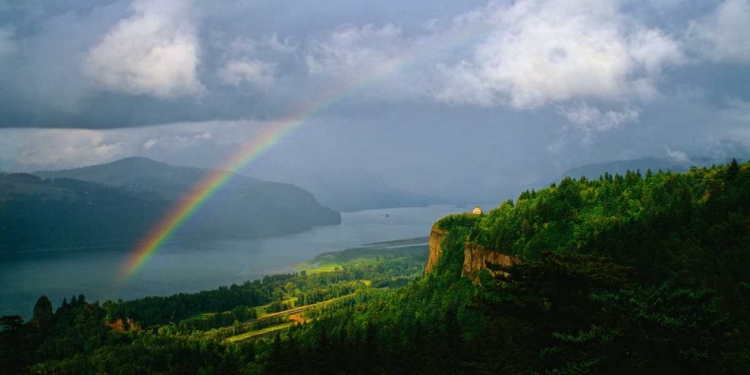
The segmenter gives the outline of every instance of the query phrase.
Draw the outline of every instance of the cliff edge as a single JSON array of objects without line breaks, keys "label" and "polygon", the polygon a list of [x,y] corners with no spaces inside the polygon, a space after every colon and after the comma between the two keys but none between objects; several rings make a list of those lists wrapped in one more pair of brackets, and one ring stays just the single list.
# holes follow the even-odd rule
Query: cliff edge
[{"label": "cliff edge", "polygon": [[[467,243],[464,252],[464,260],[461,277],[466,276],[474,278],[477,272],[484,269],[487,269],[487,264],[495,264],[505,266],[509,266],[520,262],[519,258],[505,254],[496,250],[490,249],[486,249],[481,246]],[[490,274],[494,276],[497,272],[489,270]]]},{"label": "cliff edge", "polygon": [[[463,264],[461,270],[461,277],[467,276],[475,279],[476,273],[481,270],[487,269],[487,263],[508,266],[518,263],[520,258],[508,255],[493,249],[487,249],[481,246],[467,242],[464,247]],[[449,232],[434,226],[431,230],[429,238],[429,255],[427,264],[425,268],[425,275],[432,272],[443,255],[443,250],[441,244]],[[491,275],[495,275],[495,271],[489,271]]]},{"label": "cliff edge", "polygon": [[425,268],[425,273],[427,274],[433,271],[438,262],[442,255],[441,243],[447,233],[446,231],[433,227],[430,234],[429,239],[429,255],[427,264]]}]

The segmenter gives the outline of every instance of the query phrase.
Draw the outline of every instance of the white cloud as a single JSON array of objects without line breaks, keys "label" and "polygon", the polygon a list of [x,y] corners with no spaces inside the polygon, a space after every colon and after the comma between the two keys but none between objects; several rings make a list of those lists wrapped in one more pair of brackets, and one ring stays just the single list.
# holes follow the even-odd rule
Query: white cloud
[{"label": "white cloud", "polygon": [[205,121],[164,124],[139,128],[130,128],[95,130],[73,129],[2,129],[0,139],[0,160],[6,159],[5,163],[15,170],[27,171],[68,168],[104,163],[130,156],[146,156],[161,160],[189,160],[197,164],[206,163],[201,158],[202,152],[232,151],[255,136],[258,130],[275,124],[267,122],[243,121]]},{"label": "white cloud", "polygon": [[231,54],[237,54],[242,55],[253,54],[265,49],[277,52],[288,53],[292,53],[298,51],[300,47],[298,44],[294,44],[289,37],[282,39],[275,33],[267,37],[253,38],[246,35],[243,35],[236,38],[227,46],[226,50]]},{"label": "white cloud", "polygon": [[639,117],[639,109],[632,107],[627,107],[620,111],[610,111],[603,112],[596,108],[590,106],[585,102],[573,107],[559,107],[558,112],[567,119],[575,127],[582,130],[589,131],[600,132],[612,130],[618,128],[626,122],[637,121]]},{"label": "white cloud", "polygon": [[263,87],[269,86],[273,82],[277,66],[278,64],[254,59],[242,59],[240,60],[232,60],[226,63],[224,67],[218,72],[219,76],[223,82],[231,85],[238,86],[242,83],[246,82]]},{"label": "white cloud", "polygon": [[684,62],[685,58],[677,42],[662,31],[644,26],[622,13],[618,1],[580,0],[570,1],[524,0],[508,6],[492,4],[478,11],[465,14],[453,21],[459,27],[480,24],[489,26],[492,31],[476,48],[473,58],[458,64],[441,66],[445,85],[434,94],[437,99],[444,102],[490,106],[506,104],[516,108],[534,108],[545,104],[563,102],[574,99],[595,99],[621,100],[634,97],[647,98],[656,94],[655,82],[663,67]]},{"label": "white cloud", "polygon": [[443,35],[421,35],[410,37],[404,35],[401,27],[390,23],[380,26],[367,24],[362,26],[347,26],[330,33],[324,38],[312,41],[305,49],[305,60],[310,81],[315,86],[320,87],[323,80],[323,87],[363,87],[367,90],[356,89],[357,99],[374,99],[379,101],[400,102],[422,98],[428,93],[431,85],[430,78],[433,74],[433,70],[425,67],[434,63],[439,54],[434,52],[441,50],[438,46]]},{"label": "white cloud", "polygon": [[55,166],[69,167],[84,164],[92,160],[108,161],[123,155],[126,150],[126,144],[114,138],[107,137],[105,132],[92,130],[72,129],[10,129],[4,130],[3,141],[0,145],[0,153],[14,158],[14,163],[24,169],[37,169]]},{"label": "white cloud", "polygon": [[713,13],[691,23],[688,35],[688,39],[700,52],[706,59],[714,61],[724,61],[750,63],[750,0],[725,0],[717,7]]},{"label": "white cloud", "polygon": [[335,76],[343,76],[360,75],[364,73],[364,69],[376,67],[381,70],[384,65],[392,65],[398,61],[398,56],[404,54],[406,42],[402,35],[401,27],[388,23],[380,28],[370,24],[359,27],[349,26],[330,34],[327,39],[313,42],[306,56],[307,67],[311,74]]},{"label": "white cloud", "polygon": [[558,138],[557,142],[547,146],[547,150],[552,153],[557,153],[567,144],[570,133],[581,134],[581,144],[585,146],[591,146],[596,134],[610,131],[619,128],[629,122],[637,122],[640,115],[640,109],[636,107],[626,106],[621,111],[609,110],[603,111],[584,102],[571,106],[558,106],[557,110],[558,114],[566,118],[569,123],[558,131]]},{"label": "white cloud", "polygon": [[217,43],[217,47],[223,51],[221,64],[216,73],[220,81],[225,84],[235,86],[240,86],[245,83],[267,90],[272,85],[279,85],[277,74],[279,66],[278,61],[289,60],[290,56],[299,57],[296,53],[300,48],[298,44],[294,44],[289,37],[282,39],[276,33],[269,36],[255,37],[244,35],[235,38],[229,43],[223,46],[221,41]]},{"label": "white cloud", "polygon": [[225,49],[230,53],[255,53],[258,48],[258,43],[255,39],[249,38],[245,36],[240,36],[231,41]]},{"label": "white cloud", "polygon": [[299,49],[299,46],[291,42],[290,38],[284,38],[282,41],[277,34],[272,34],[272,36],[268,38],[267,45],[268,43],[269,48],[275,51],[280,52],[290,53],[295,52]]},{"label": "white cloud", "polygon": [[205,132],[194,136],[194,139],[203,139],[208,140],[212,138],[212,136],[211,132]]},{"label": "white cloud", "polygon": [[133,5],[134,13],[131,17],[122,20],[111,29],[96,46],[89,51],[84,69],[86,73],[104,87],[111,90],[150,95],[160,98],[166,98],[197,93],[203,90],[197,76],[197,67],[199,63],[200,48],[193,16],[190,10],[190,0],[136,0]]},{"label": "white cloud", "polygon": [[143,148],[148,150],[149,149],[150,149],[158,143],[158,140],[153,138],[150,138],[143,143]]},{"label": "white cloud", "polygon": [[687,61],[678,42],[673,39],[662,31],[657,29],[641,29],[630,36],[628,47],[631,59],[637,68],[645,70],[645,74],[641,73],[640,79],[650,79],[658,77],[664,67],[671,65],[676,65],[684,63]]},{"label": "white cloud", "polygon": [[678,162],[685,163],[692,163],[689,157],[685,152],[677,150],[672,150],[668,147],[666,148],[668,156],[672,159]]},{"label": "white cloud", "polygon": [[16,52],[17,48],[16,43],[14,39],[14,31],[9,27],[0,27],[0,59],[6,58],[12,55]]}]

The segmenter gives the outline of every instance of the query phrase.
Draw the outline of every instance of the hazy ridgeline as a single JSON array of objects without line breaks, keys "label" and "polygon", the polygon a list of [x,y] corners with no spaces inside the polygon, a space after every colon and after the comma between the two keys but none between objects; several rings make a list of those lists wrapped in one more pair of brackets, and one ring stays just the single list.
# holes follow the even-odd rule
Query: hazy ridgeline
[{"label": "hazy ridgeline", "polygon": [[[14,251],[44,247],[60,248],[78,246],[122,245],[141,239],[176,205],[190,193],[191,189],[210,171],[197,168],[175,167],[143,158],[129,158],[108,164],[56,172],[37,172],[38,176],[26,174],[0,174],[0,242],[4,251]],[[193,220],[188,220],[177,235],[198,238],[253,238],[299,232],[320,225],[335,225],[341,222],[339,213],[321,206],[310,193],[293,185],[269,182],[236,175]]]}]

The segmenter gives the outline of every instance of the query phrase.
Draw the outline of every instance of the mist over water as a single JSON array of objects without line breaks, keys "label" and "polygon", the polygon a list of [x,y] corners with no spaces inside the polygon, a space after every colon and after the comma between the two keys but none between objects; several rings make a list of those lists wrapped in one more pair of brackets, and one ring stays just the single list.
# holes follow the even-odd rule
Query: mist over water
[{"label": "mist over water", "polygon": [[[130,250],[123,247],[42,251],[11,255],[0,260],[0,315],[21,314],[25,319],[30,317],[34,304],[41,294],[47,294],[56,309],[64,298],[84,294],[89,301],[124,300],[147,296],[199,291],[261,278],[266,275],[291,272],[294,265],[311,259],[317,254],[350,248],[369,243],[428,236],[430,228],[435,221],[451,213],[466,211],[471,208],[459,208],[454,205],[435,205],[427,207],[370,210],[342,214],[342,225],[319,227],[297,234],[261,239],[187,240],[176,239],[165,244],[146,264],[127,280],[122,280],[119,271]],[[495,205],[482,205],[487,209]]]}]

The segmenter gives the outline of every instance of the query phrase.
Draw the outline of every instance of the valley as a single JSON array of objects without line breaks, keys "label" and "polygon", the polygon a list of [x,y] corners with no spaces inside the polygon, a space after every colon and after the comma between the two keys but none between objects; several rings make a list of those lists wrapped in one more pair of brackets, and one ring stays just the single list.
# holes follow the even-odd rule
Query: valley
[{"label": "valley", "polygon": [[[297,272],[277,274],[198,292],[93,303],[81,293],[55,308],[46,295],[38,299],[29,324],[18,316],[3,316],[2,342],[13,366],[27,366],[33,372],[108,372],[115,369],[162,372],[180,369],[225,373],[264,374],[295,373],[301,369],[311,373],[479,373],[505,371],[513,373],[577,373],[581,368],[590,373],[683,373],[689,371],[743,373],[747,346],[747,275],[750,198],[750,163],[732,164],[680,173],[626,172],[590,180],[566,178],[541,190],[522,192],[516,201],[506,201],[485,214],[457,213],[445,216],[432,225],[431,236],[400,240],[369,241],[342,251],[321,252],[296,264]],[[24,347],[35,347],[33,351],[17,351]]]},{"label": "valley", "polygon": [[58,248],[0,254],[0,284],[15,287],[0,289],[0,315],[19,314],[28,319],[31,315],[31,308],[39,295],[45,294],[58,304],[64,298],[83,293],[91,300],[127,300],[150,296],[163,296],[181,292],[189,293],[259,278],[272,274],[300,272],[300,266],[322,253],[334,252],[379,242],[424,236],[434,222],[444,216],[462,210],[451,205],[417,208],[404,208],[362,211],[342,214],[342,225],[322,226],[298,233],[264,238],[206,239],[176,238],[168,242],[152,257],[150,262],[134,275],[125,280],[120,277],[121,268],[133,246],[127,244],[104,246],[94,248]]},{"label": "valley", "polygon": [[0,375],[499,375],[750,375],[750,0],[682,1],[605,0],[255,1],[137,0],[0,1]]}]

